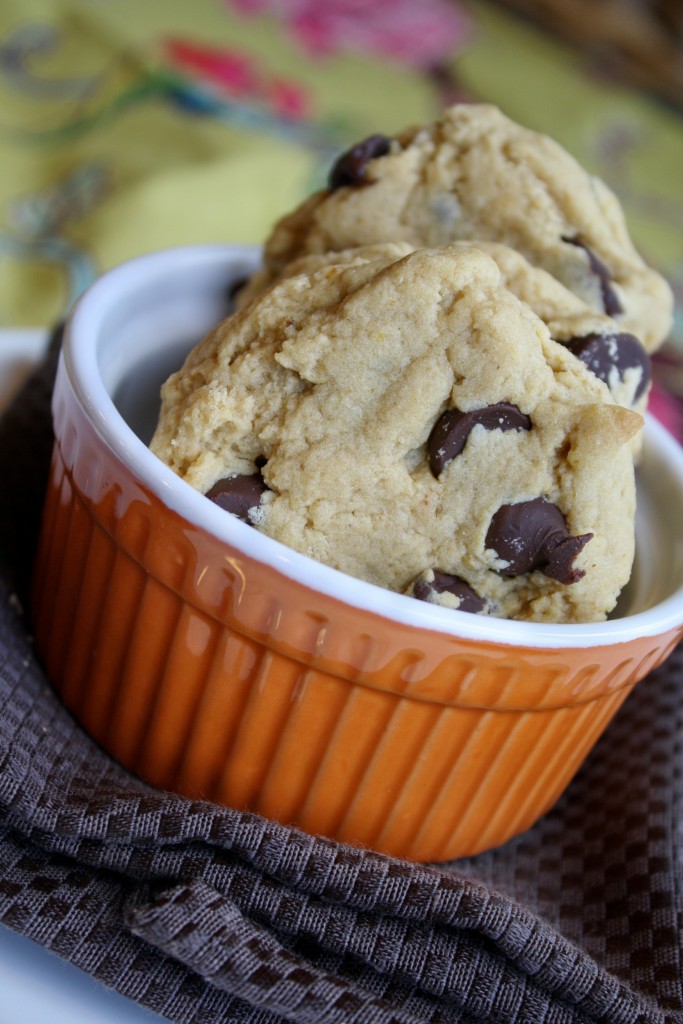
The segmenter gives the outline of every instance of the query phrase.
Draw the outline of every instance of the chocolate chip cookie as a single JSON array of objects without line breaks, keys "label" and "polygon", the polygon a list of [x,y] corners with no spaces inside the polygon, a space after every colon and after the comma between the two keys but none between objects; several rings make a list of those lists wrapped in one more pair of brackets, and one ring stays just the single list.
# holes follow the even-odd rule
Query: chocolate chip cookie
[{"label": "chocolate chip cookie", "polygon": [[430,127],[410,129],[394,138],[374,135],[342,154],[331,170],[327,189],[314,195],[276,225],[265,247],[265,269],[246,287],[244,302],[282,272],[287,263],[304,253],[322,253],[389,241],[405,241],[416,247],[443,245],[459,239],[502,243],[521,254],[533,267],[542,268],[593,311],[615,320],[618,334],[634,335],[650,353],[662,342],[671,327],[672,299],[668,284],[642,260],[632,244],[618,200],[603,182],[587,173],[561,146],[547,137],[517,125],[491,105],[455,105]]},{"label": "chocolate chip cookie", "polygon": [[471,244],[416,250],[408,243],[387,243],[332,256],[305,258],[241,310],[215,328],[164,386],[161,416],[151,448],[184,479],[244,522],[304,554],[371,583],[464,612],[552,622],[600,621],[613,606],[630,573],[633,555],[634,473],[628,441],[641,425],[641,416],[614,403],[607,387],[567,346],[555,342],[543,321],[505,285],[503,274],[492,257]]},{"label": "chocolate chip cookie", "polygon": [[[617,322],[605,314],[594,311],[589,305],[545,271],[532,265],[516,251],[499,243],[477,241],[460,245],[469,245],[491,255],[500,270],[502,283],[544,321],[553,339],[561,343],[587,366],[600,380],[604,381],[616,402],[641,413],[645,411],[652,378],[651,358],[636,336],[621,331]],[[295,260],[285,266],[281,276],[297,274],[302,269],[310,270],[354,257],[353,249],[342,253],[330,252]],[[375,249],[381,253],[383,246],[369,247],[362,249],[365,258]],[[410,251],[408,244],[403,242],[403,251]]]}]

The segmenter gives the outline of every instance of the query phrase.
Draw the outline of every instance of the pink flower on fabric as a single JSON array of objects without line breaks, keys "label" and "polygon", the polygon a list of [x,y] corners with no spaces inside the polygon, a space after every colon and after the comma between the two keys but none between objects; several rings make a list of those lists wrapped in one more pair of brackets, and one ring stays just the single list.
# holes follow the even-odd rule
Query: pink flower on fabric
[{"label": "pink flower on fabric", "polygon": [[648,403],[648,410],[657,420],[665,426],[668,430],[679,442],[683,443],[683,402],[680,398],[661,388],[655,382],[650,393]]},{"label": "pink flower on fabric", "polygon": [[257,74],[252,61],[249,57],[236,51],[213,48],[175,38],[170,38],[165,41],[165,54],[171,61],[187,70],[202,74],[205,77],[229,88],[232,95],[245,97],[257,91]]},{"label": "pink flower on fabric", "polygon": [[256,0],[228,0],[234,8],[245,14],[271,13],[284,22],[300,44],[312,55],[323,56],[342,51],[357,51],[384,56],[419,67],[428,67],[442,61],[469,40],[471,29],[470,19],[454,0],[373,0],[372,4],[364,0]]},{"label": "pink flower on fabric", "polygon": [[653,355],[653,383],[648,402],[648,409],[669,431],[676,438],[683,444],[683,353],[678,342],[669,342]]},{"label": "pink flower on fabric", "polygon": [[270,75],[255,58],[242,52],[209,46],[205,44],[172,37],[164,40],[163,48],[164,56],[170,64],[192,79],[210,83],[220,91],[239,101],[255,101],[264,103],[275,114],[287,119],[303,119],[311,114],[311,103],[305,90],[296,82]]}]

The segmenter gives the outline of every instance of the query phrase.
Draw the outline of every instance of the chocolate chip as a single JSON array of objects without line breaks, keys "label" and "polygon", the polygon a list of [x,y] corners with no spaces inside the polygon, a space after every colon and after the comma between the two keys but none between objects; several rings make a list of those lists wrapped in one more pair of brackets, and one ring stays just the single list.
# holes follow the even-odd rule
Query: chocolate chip
[{"label": "chocolate chip", "polygon": [[388,153],[390,147],[391,139],[381,134],[373,134],[340,155],[332,167],[328,179],[328,186],[331,192],[345,186],[355,186],[367,184],[366,171],[369,161]]},{"label": "chocolate chip", "polygon": [[431,601],[436,594],[448,592],[458,598],[460,602],[458,610],[474,613],[482,612],[486,608],[486,603],[460,576],[448,574],[435,569],[432,573],[434,578],[431,582],[421,578],[415,584],[413,590],[413,597],[423,601]]},{"label": "chocolate chip", "polygon": [[575,355],[600,379],[609,384],[610,373],[615,368],[622,381],[628,369],[640,369],[641,375],[634,396],[634,402],[644,393],[651,380],[652,373],[650,357],[640,342],[635,336],[626,333],[608,334],[590,333],[584,336],[572,338],[561,342]]},{"label": "chocolate chip", "polygon": [[599,279],[604,311],[611,316],[616,316],[624,311],[618,296],[612,287],[611,283],[613,279],[609,270],[588,245],[583,242],[577,237],[562,236],[563,241],[583,249],[588,257],[590,269]]},{"label": "chocolate chip", "polygon": [[479,423],[487,430],[530,430],[532,425],[529,416],[521,412],[517,406],[511,403],[503,402],[466,412],[455,409],[446,410],[437,421],[430,434],[427,444],[429,463],[433,475],[438,478],[445,468],[462,450],[473,427]]},{"label": "chocolate chip", "polygon": [[509,564],[499,571],[503,576],[513,577],[538,569],[547,576],[565,585],[576,582],[585,575],[584,571],[573,567],[573,561],[594,534],[571,536],[568,532],[564,516],[557,506],[540,497],[528,501],[502,505],[492,518],[486,537],[486,546]]},{"label": "chocolate chip", "polygon": [[236,475],[224,478],[218,481],[211,487],[206,496],[224,510],[230,512],[246,522],[250,522],[249,514],[251,510],[259,506],[264,492],[268,489],[260,474],[250,475]]}]

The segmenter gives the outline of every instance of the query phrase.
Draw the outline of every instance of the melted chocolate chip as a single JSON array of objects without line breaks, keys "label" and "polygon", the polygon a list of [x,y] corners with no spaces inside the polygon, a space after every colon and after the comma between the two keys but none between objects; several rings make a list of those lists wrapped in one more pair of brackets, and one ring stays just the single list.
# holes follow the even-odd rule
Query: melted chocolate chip
[{"label": "melted chocolate chip", "polygon": [[638,369],[642,372],[634,396],[634,402],[644,393],[651,380],[652,373],[650,357],[640,342],[635,336],[626,333],[608,334],[590,333],[584,336],[573,338],[562,342],[571,352],[584,362],[589,369],[600,379],[609,384],[610,371],[616,369],[621,380],[629,369]]},{"label": "melted chocolate chip", "polygon": [[624,311],[618,296],[613,288],[611,283],[613,279],[609,270],[588,245],[583,242],[577,237],[562,236],[563,241],[583,249],[587,255],[591,272],[597,276],[599,280],[604,310],[609,316],[616,316]]},{"label": "melted chocolate chip", "polygon": [[521,412],[517,406],[511,403],[503,402],[466,412],[455,409],[446,410],[437,421],[430,434],[427,444],[429,463],[433,475],[438,478],[448,464],[463,450],[469,434],[475,425],[480,424],[487,430],[530,430],[532,425],[529,416]]},{"label": "melted chocolate chip", "polygon": [[460,576],[447,574],[435,569],[433,573],[434,579],[430,582],[420,578],[414,586],[413,596],[419,600],[430,601],[434,595],[446,592],[453,594],[460,602],[457,610],[475,613],[483,611],[487,604]]},{"label": "melted chocolate chip", "polygon": [[224,510],[230,512],[246,522],[250,522],[249,512],[260,505],[263,494],[268,489],[260,474],[250,475],[237,475],[224,478],[218,481],[211,487],[206,496]]},{"label": "melted chocolate chip", "polygon": [[367,164],[373,159],[387,154],[390,147],[391,139],[381,134],[374,134],[355,145],[340,155],[332,167],[328,179],[328,186],[331,192],[345,186],[356,186],[368,184],[366,177]]},{"label": "melted chocolate chip", "polygon": [[592,533],[574,537],[569,534],[564,516],[557,506],[540,497],[526,502],[502,505],[492,518],[486,537],[486,546],[509,564],[499,571],[502,576],[513,577],[538,569],[547,576],[565,585],[576,582],[585,575],[584,571],[573,567],[574,560],[593,535]]}]

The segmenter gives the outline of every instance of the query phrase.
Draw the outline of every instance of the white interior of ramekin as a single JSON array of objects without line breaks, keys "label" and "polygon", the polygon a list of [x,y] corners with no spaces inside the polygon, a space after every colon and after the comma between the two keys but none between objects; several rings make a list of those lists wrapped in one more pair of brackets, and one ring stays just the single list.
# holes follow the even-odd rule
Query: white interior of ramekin
[{"label": "white interior of ramekin", "polygon": [[430,605],[353,578],[305,557],[230,516],[181,480],[146,448],[159,406],[159,385],[179,365],[190,348],[228,312],[230,285],[248,275],[259,263],[260,250],[251,246],[197,246],[152,253],[122,265],[101,277],[78,302],[67,327],[63,358],[76,393],[104,441],[123,459],[142,483],[187,520],[301,583],[351,605],[409,625],[484,642],[550,648],[585,647],[623,642],[637,636],[654,636],[683,623],[683,450],[661,425],[647,417],[643,455],[638,474],[637,554],[632,578],[608,622],[570,625],[519,622],[459,612]]}]

